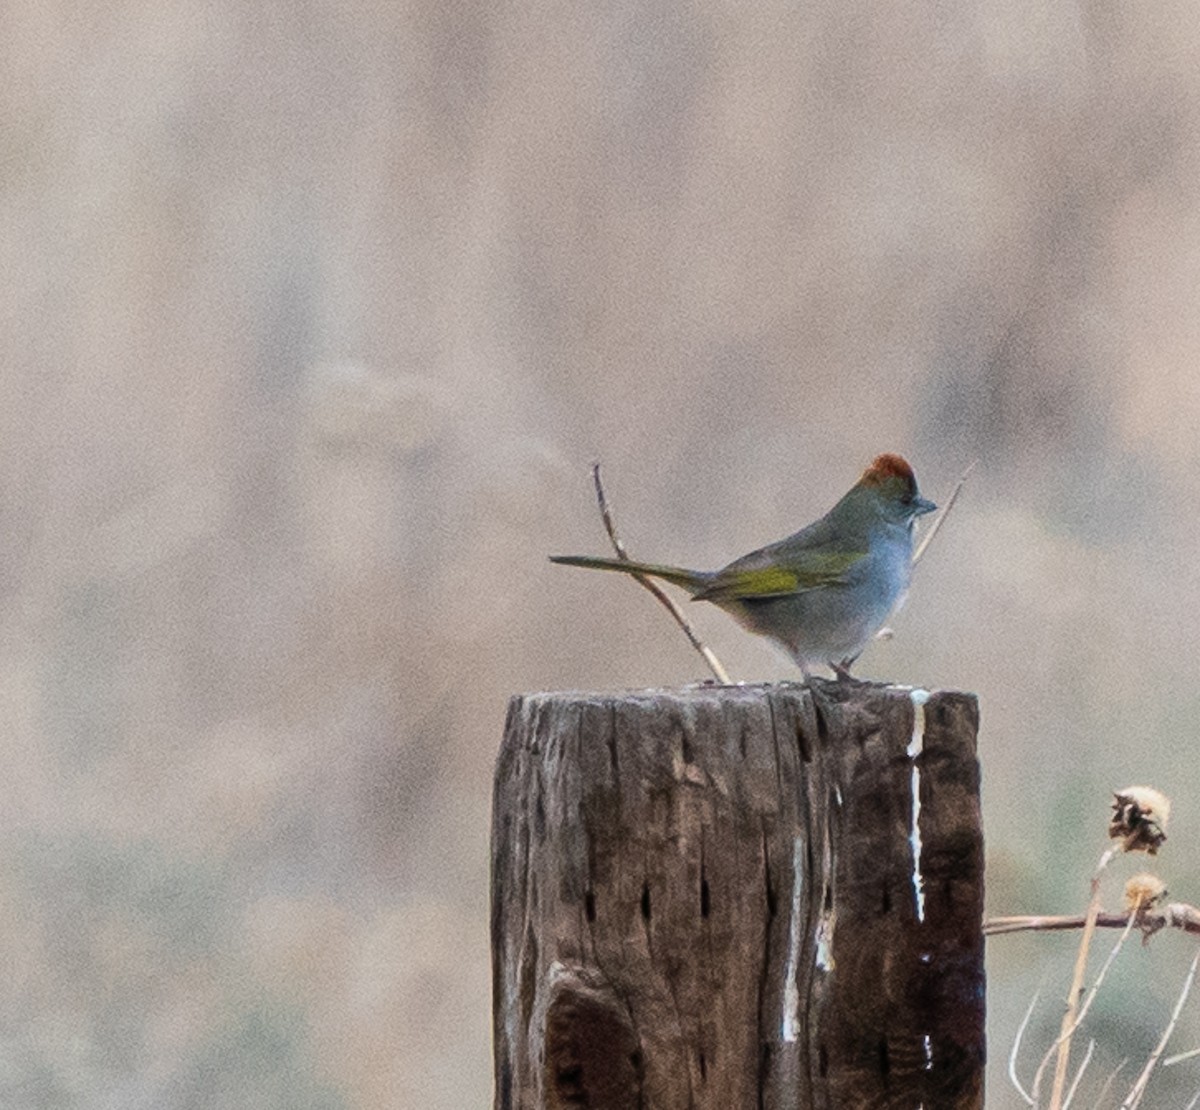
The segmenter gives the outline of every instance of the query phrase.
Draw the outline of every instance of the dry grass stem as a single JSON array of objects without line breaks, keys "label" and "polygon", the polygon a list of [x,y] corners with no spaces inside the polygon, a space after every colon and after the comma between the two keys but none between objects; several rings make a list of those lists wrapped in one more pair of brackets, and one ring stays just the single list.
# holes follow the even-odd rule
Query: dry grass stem
[{"label": "dry grass stem", "polygon": [[1148,1084],[1151,1073],[1161,1057],[1167,1043],[1173,1032],[1193,984],[1200,961],[1200,951],[1193,959],[1168,1023],[1160,1039],[1122,1105],[1120,1110],[1135,1110],[1140,1104]]},{"label": "dry grass stem", "polygon": [[1008,1064],[1008,1074],[1010,1081],[1027,1106],[1035,1106],[1033,1096],[1023,1088],[1017,1075],[1016,1062],[1025,1031],[1036,1007],[1041,991],[1035,991],[1028,1007],[1017,1029],[1009,1055]]},{"label": "dry grass stem", "polygon": [[912,558],[913,567],[919,562],[935,536],[948,516],[958,498],[968,476],[977,464],[979,460],[973,460],[960,476],[951,495],[932,523],[928,531],[923,538]]},{"label": "dry grass stem", "polygon": [[1200,1049],[1194,1049],[1175,1054],[1167,1058],[1162,1061],[1162,1066],[1167,1067],[1174,1066],[1187,1060],[1200,1056]]},{"label": "dry grass stem", "polygon": [[1108,1094],[1123,1069],[1128,1062],[1128,1057],[1120,1062],[1117,1066],[1108,1076],[1093,1104],[1096,1109],[1103,1105]]},{"label": "dry grass stem", "polygon": [[[732,680],[716,656],[700,639],[674,600],[652,580],[643,575],[633,574],[633,578],[653,595],[670,613],[696,651],[702,656],[718,682],[724,685],[732,685]],[[618,534],[609,508],[601,479],[599,463],[592,463],[592,474],[599,508],[606,531],[618,559],[627,562],[631,560]]]},{"label": "dry grass stem", "polygon": [[[1043,1057],[1035,1074],[1033,1089],[1035,1100],[1038,1096],[1044,1072],[1055,1052],[1080,1027],[1091,1007],[1108,973],[1121,949],[1131,932],[1136,921],[1136,914],[1131,914],[1126,919],[1124,929],[1111,949],[1095,980],[1079,1008],[1069,1029],[1064,1028],[1057,1039],[1049,1047]],[[1063,1105],[1064,1110],[1069,1098],[1069,1094]]]},{"label": "dry grass stem", "polygon": [[1074,1078],[1068,1090],[1063,1103],[1063,1110],[1068,1110],[1094,1052],[1096,1044],[1095,1039],[1090,1039],[1085,1055],[1078,1068]]}]

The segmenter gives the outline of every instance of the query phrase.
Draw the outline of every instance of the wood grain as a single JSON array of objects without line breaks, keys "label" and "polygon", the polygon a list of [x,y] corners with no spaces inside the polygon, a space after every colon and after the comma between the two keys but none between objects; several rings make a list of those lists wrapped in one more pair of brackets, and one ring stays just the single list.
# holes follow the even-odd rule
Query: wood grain
[{"label": "wood grain", "polygon": [[921,710],[908,691],[868,684],[816,682],[806,686],[702,687],[617,694],[539,694],[513,698],[496,772],[492,840],[495,1110],[571,1107],[719,1110],[734,1108],[982,1106],[984,985],[981,921],[983,881],[975,698],[957,693],[932,693]]}]

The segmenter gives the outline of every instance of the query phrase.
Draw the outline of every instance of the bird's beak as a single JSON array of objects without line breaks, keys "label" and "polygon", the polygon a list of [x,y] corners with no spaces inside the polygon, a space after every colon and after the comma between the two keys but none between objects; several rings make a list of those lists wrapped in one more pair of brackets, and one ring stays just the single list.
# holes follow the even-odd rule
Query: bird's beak
[{"label": "bird's beak", "polygon": [[912,507],[914,516],[920,516],[937,510],[937,505],[931,501],[918,496],[913,500]]}]

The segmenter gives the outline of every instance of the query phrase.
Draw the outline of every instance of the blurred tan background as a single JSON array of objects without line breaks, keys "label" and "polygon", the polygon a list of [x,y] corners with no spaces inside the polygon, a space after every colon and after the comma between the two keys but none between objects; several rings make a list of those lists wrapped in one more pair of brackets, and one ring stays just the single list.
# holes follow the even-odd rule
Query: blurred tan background
[{"label": "blurred tan background", "polygon": [[[670,684],[704,677],[699,661],[657,608],[631,584],[548,565],[548,551],[604,551],[586,467],[601,458],[625,540],[641,556],[714,566],[821,514],[880,449],[904,451],[936,500],[979,458],[959,506],[922,564],[894,640],[868,649],[862,674],[980,694],[991,912],[1082,910],[1112,788],[1146,780],[1173,793],[1177,812],[1159,869],[1178,898],[1199,902],[1200,766],[1197,755],[1200,552],[1200,17],[1182,0],[936,3],[585,4],[446,2],[64,4],[11,0],[2,11],[4,351],[8,385],[0,409],[0,697],[6,753],[0,783],[0,1105],[13,1108],[445,1110],[486,1106],[490,1094],[487,845],[490,778],[509,693],[528,689]],[[1095,1084],[1125,1056],[1129,1080],[1157,1038],[1192,951],[1180,935],[1129,949],[1094,1013]],[[1042,984],[1022,1074],[1054,1034],[1075,938],[1029,937],[990,944],[991,1106],[1014,1105],[1002,1069],[1021,1011]],[[694,615],[737,678],[788,677],[775,656],[716,611]],[[1163,1074],[1146,1105],[1180,1106],[1200,1084],[1197,1062]],[[1195,1003],[1173,1047],[1200,1044]]]}]

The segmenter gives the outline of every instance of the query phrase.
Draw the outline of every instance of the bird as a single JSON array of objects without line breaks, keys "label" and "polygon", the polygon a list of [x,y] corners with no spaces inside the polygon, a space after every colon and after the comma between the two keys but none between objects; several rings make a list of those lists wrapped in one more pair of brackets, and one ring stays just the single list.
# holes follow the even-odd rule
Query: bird
[{"label": "bird", "polygon": [[790,536],[746,554],[716,571],[701,571],[675,566],[580,555],[550,555],[552,563],[658,578],[683,588],[693,600],[713,603],[750,631],[768,638],[790,658],[808,679],[816,668],[829,667],[839,679],[849,679],[852,664],[907,594],[911,577],[915,520],[938,507],[920,495],[912,466],[897,453],[882,453],[875,458],[857,481],[825,515]]}]

